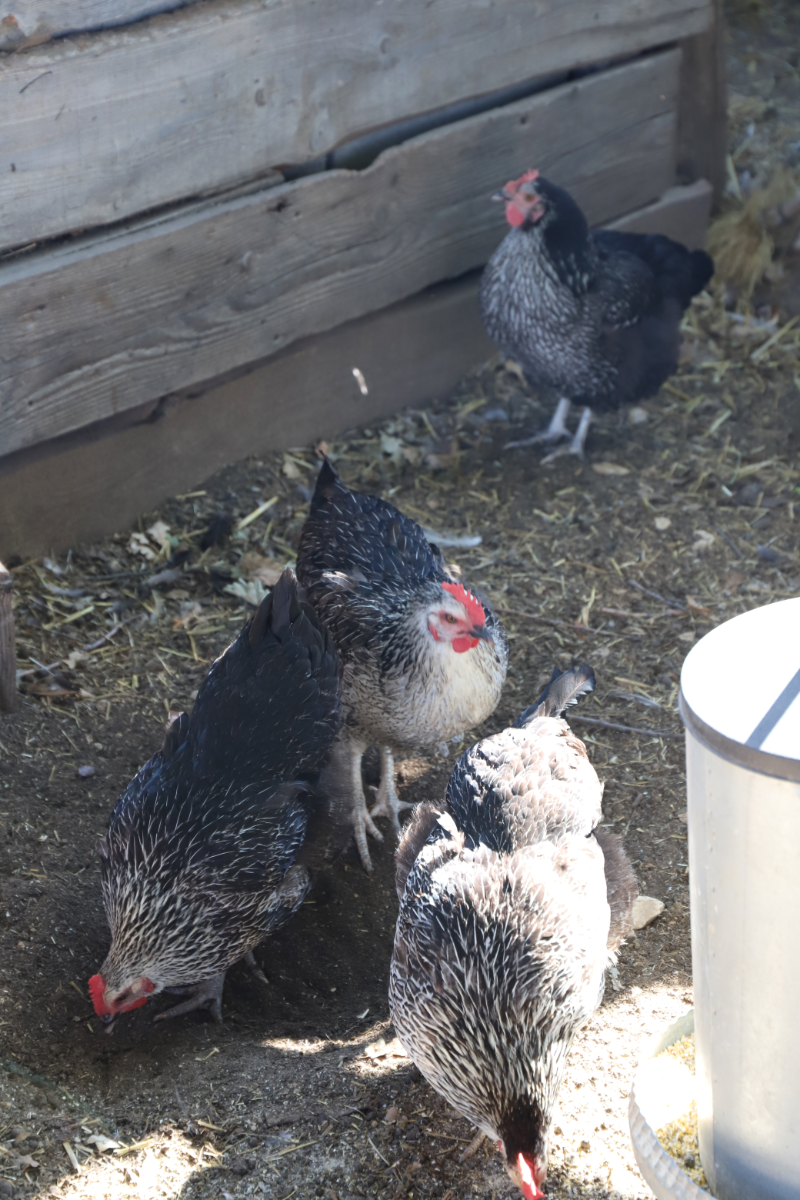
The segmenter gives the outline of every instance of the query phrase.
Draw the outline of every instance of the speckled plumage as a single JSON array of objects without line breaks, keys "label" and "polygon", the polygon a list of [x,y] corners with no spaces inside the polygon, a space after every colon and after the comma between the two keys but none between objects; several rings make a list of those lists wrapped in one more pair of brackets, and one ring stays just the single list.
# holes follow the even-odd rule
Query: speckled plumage
[{"label": "speckled plumage", "polygon": [[352,837],[347,794],[340,791],[337,757],[326,759],[340,725],[339,659],[311,607],[299,599],[294,575],[288,570],[229,648],[213,664],[201,686],[191,715],[183,714],[170,727],[163,747],[132,780],[112,813],[102,848],[102,888],[113,943],[100,972],[107,998],[125,989],[133,979],[148,979],[154,991],[183,988],[217,976],[287,920],[303,900],[315,870]]},{"label": "speckled plumage", "polygon": [[513,1178],[519,1152],[546,1169],[548,1127],[574,1035],[601,1002],[606,965],[630,925],[636,883],[620,845],[608,843],[608,857],[593,833],[601,818],[602,788],[581,744],[557,713],[594,678],[586,667],[560,677],[519,727],[486,739],[465,753],[452,772],[444,806],[422,805],[414,812],[398,851],[397,885],[400,903],[390,978],[390,1004],[397,1035],[428,1081],[455,1107],[502,1146]]},{"label": "speckled plumage", "polygon": [[685,247],[661,235],[642,235],[608,231],[590,232],[582,212],[568,193],[539,176],[530,186],[539,196],[545,212],[511,230],[490,259],[481,282],[481,309],[486,329],[505,355],[518,361],[531,385],[550,387],[568,399],[603,411],[650,395],[677,369],[680,340],[679,324],[684,310],[713,274],[713,261],[702,251],[689,252]]},{"label": "speckled plumage", "polygon": [[475,647],[461,653],[431,635],[426,619],[431,609],[440,607],[464,613],[456,598],[442,586],[454,583],[438,550],[427,542],[419,526],[384,500],[348,490],[327,460],[322,466],[298,552],[297,574],[331,633],[342,660],[343,736],[358,754],[373,742],[390,749],[436,745],[461,733],[485,719],[497,705],[506,673],[507,647],[503,629],[486,601],[480,599],[485,625]]}]

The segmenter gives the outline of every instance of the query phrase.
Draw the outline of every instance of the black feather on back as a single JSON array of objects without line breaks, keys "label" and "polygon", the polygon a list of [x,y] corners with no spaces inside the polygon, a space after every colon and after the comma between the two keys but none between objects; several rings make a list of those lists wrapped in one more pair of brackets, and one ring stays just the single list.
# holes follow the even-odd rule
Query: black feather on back
[{"label": "black feather on back", "polygon": [[330,462],[326,458],[320,470],[298,553],[298,577],[305,588],[313,586],[325,571],[337,571],[350,576],[356,581],[379,585],[383,584],[413,586],[424,580],[444,578],[435,554],[418,524],[387,502],[377,497],[352,491],[344,485]]}]

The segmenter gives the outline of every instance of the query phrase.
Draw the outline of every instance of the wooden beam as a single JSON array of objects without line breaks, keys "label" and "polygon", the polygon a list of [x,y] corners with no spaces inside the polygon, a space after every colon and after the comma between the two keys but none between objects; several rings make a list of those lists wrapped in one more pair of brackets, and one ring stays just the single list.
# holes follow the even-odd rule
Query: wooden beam
[{"label": "wooden beam", "polygon": [[0,445],[7,453],[59,435],[259,360],[298,340],[383,307],[485,263],[504,233],[503,210],[488,199],[497,186],[532,163],[573,192],[592,223],[606,222],[653,199],[673,184],[679,51],[668,50],[428,133],[383,153],[367,171],[329,171],[255,195],[0,264],[0,330],[14,330],[0,357]]},{"label": "wooden beam", "polygon": [[[0,460],[0,551],[5,558],[54,552],[128,528],[139,516],[168,497],[197,486],[214,471],[241,458],[325,438],[332,439],[345,430],[385,416],[407,406],[421,406],[447,395],[466,371],[495,352],[478,316],[479,271],[299,344],[227,382],[137,409],[76,433]],[[675,188],[664,203],[627,216],[619,227],[666,233],[688,243],[705,239],[696,229],[697,203]],[[355,366],[364,374],[369,392],[363,396],[352,375]]]},{"label": "wooden beam", "polygon": [[681,70],[677,175],[682,183],[689,183],[703,176],[712,183],[716,204],[721,199],[726,183],[727,126],[727,101],[723,6],[722,0],[713,0],[713,19],[706,31],[682,42],[683,57]]},{"label": "wooden beam", "polygon": [[14,619],[12,605],[13,577],[0,561],[0,713],[9,713],[15,711],[17,704],[15,638]]},{"label": "wooden beam", "polygon": [[691,250],[704,248],[713,197],[713,189],[709,181],[702,179],[690,185],[673,187],[667,190],[659,200],[610,224],[608,228],[635,233],[661,233],[683,243]]},{"label": "wooden beam", "polygon": [[[68,232],[119,222],[133,215],[254,178],[284,164],[304,163],[369,130],[541,75],[627,56],[701,32],[710,20],[710,0],[611,0],[591,5],[585,0],[511,0],[490,4],[483,0],[396,0],[390,5],[368,0],[337,0],[323,5],[314,0],[211,0],[128,27],[37,46],[0,64],[0,111],[4,128],[0,156],[0,248],[24,245]],[[53,28],[77,28],[74,0],[41,0]]]},{"label": "wooden beam", "polygon": [[[295,346],[237,379],[192,397],[177,397],[0,462],[0,550],[7,559],[14,553],[29,557],[130,527],[140,513],[173,494],[192,489],[212,472],[243,457],[301,444],[312,438],[331,438],[342,431],[387,415],[403,407],[446,396],[470,366],[495,352],[481,324],[477,295],[480,271]],[[353,375],[354,366],[362,372],[369,392],[363,395]]]}]

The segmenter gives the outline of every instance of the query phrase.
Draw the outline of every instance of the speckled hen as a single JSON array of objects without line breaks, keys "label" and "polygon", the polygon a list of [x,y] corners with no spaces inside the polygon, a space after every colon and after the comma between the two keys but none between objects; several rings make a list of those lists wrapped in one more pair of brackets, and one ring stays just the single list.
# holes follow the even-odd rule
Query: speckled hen
[{"label": "speckled hen", "polygon": [[157,1020],[207,1006],[219,1022],[226,969],[242,957],[259,976],[251,950],[295,912],[309,889],[314,873],[350,841],[352,832],[349,780],[340,750],[332,746],[340,724],[339,659],[311,607],[300,597],[294,574],[288,569],[229,648],[214,662],[200,688],[191,715],[183,714],[170,726],[162,749],[139,771],[115,806],[101,849],[103,898],[112,936],[111,950],[89,986],[96,1012],[109,1028],[118,1014],[138,1007],[160,992],[187,994],[189,998],[157,1016]]},{"label": "speckled hen", "polygon": [[[350,757],[355,810],[356,841],[365,867],[371,869],[366,833],[381,838],[372,818],[387,814],[399,832],[398,813],[403,807],[395,790],[393,753],[400,748],[430,747],[461,734],[489,716],[498,703],[508,664],[505,633],[487,603],[450,575],[437,548],[429,544],[418,525],[382,499],[350,491],[326,459],[320,471],[298,552],[297,575],[330,631],[342,660],[343,740]],[[381,778],[375,807],[368,813],[361,778],[361,759],[368,745],[381,746]]]},{"label": "speckled hen", "polygon": [[484,1133],[498,1142],[509,1175],[528,1200],[540,1196],[547,1169],[548,1131],[574,1034],[601,1003],[606,968],[631,925],[636,883],[619,839],[600,827],[602,787],[582,745],[560,716],[567,704],[595,685],[591,668],[583,667],[554,677],[540,701],[522,714],[516,726],[480,742],[461,757],[451,776],[444,805],[420,804],[407,826],[397,854],[397,887],[400,903],[390,978],[391,1013],[399,1038],[429,1083]]},{"label": "speckled hen", "polygon": [[604,411],[654,394],[678,366],[681,314],[713,275],[713,261],[703,250],[692,251],[665,236],[591,230],[573,197],[531,169],[499,191],[494,198],[503,201],[511,229],[486,266],[481,285],[481,310],[487,331],[505,355],[517,361],[531,385],[555,390],[561,398],[548,430],[531,438],[509,443],[509,447],[556,441],[570,436],[565,423],[573,402],[585,405],[578,429],[568,446],[552,452],[581,454],[593,409]]}]

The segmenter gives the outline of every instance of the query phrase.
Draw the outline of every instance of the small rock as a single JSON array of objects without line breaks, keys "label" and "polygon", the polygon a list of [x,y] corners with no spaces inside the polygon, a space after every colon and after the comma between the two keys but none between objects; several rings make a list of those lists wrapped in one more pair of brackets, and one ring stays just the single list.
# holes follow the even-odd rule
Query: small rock
[{"label": "small rock", "polygon": [[420,1134],[419,1128],[413,1124],[409,1124],[405,1131],[406,1140],[410,1142],[415,1142],[419,1140]]},{"label": "small rock", "polygon": [[15,1188],[8,1180],[0,1180],[0,1195],[8,1197],[13,1197],[15,1194]]},{"label": "small rock", "polygon": [[87,778],[93,776],[95,773],[95,768],[90,765],[83,765],[78,768],[77,773],[80,778]]},{"label": "small rock", "polygon": [[633,903],[633,927],[637,930],[645,928],[657,918],[665,908],[664,902],[652,897],[639,895]]},{"label": "small rock", "polygon": [[660,532],[663,532],[670,528],[672,523],[670,518],[665,516],[659,516],[655,518],[654,523],[655,529]]},{"label": "small rock", "polygon": [[397,1124],[399,1128],[403,1131],[405,1131],[408,1125],[408,1118],[404,1115],[402,1115],[397,1118]]},{"label": "small rock", "polygon": [[254,1148],[259,1145],[259,1138],[251,1135],[248,1139],[248,1143],[249,1147]]},{"label": "small rock", "polygon": [[232,1161],[230,1169],[234,1175],[243,1176],[247,1174],[249,1169],[245,1160],[241,1158],[237,1158]]},{"label": "small rock", "polygon": [[695,1167],[696,1163],[695,1155],[688,1153],[684,1155],[684,1164],[686,1167],[691,1169]]},{"label": "small rock", "polygon": [[630,423],[634,425],[642,425],[648,421],[648,414],[646,410],[638,405],[629,410],[629,414],[628,415]]},{"label": "small rock", "polygon": [[578,1147],[578,1151],[582,1153],[589,1153],[591,1150],[591,1146],[590,1142],[584,1139],[581,1142]]},{"label": "small rock", "polygon": [[387,1109],[385,1116],[386,1123],[393,1123],[397,1121],[399,1116],[399,1109],[393,1105]]}]

